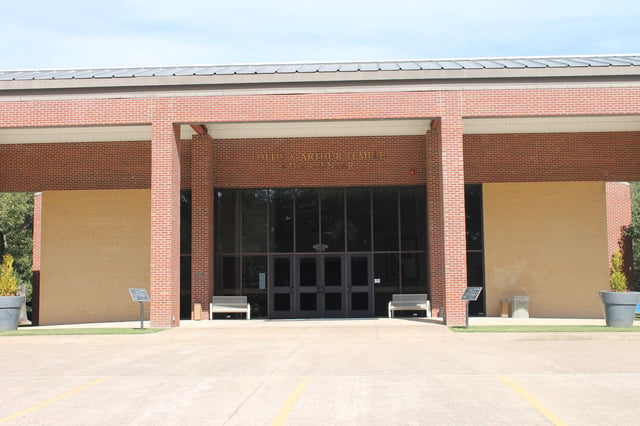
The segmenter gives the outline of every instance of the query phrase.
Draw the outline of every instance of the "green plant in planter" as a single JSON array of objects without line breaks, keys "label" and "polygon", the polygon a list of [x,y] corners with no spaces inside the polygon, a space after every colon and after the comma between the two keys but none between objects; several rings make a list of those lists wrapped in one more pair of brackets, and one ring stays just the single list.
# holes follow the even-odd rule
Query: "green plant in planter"
[{"label": "green plant in planter", "polygon": [[618,250],[612,255],[611,264],[611,269],[609,285],[611,291],[618,292],[626,292],[628,289],[627,282],[627,278],[623,270],[623,255],[622,250]]},{"label": "green plant in planter", "polygon": [[0,266],[0,296],[14,296],[17,294],[18,286],[18,282],[13,266],[14,258],[10,255],[7,254],[2,257],[2,263]]}]

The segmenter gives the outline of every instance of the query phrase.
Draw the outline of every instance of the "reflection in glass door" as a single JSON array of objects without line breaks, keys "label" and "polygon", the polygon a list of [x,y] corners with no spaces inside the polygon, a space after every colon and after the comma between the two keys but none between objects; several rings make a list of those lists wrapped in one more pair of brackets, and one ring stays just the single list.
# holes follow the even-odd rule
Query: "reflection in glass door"
[{"label": "reflection in glass door", "polygon": [[277,256],[271,258],[271,278],[269,281],[271,284],[270,294],[269,313],[269,318],[294,318],[295,313],[293,304],[294,300],[293,271],[292,259],[288,256]]},{"label": "reflection in glass door", "polygon": [[371,317],[373,312],[372,267],[371,256],[366,254],[354,254],[347,255],[349,268],[348,273],[348,282],[349,302],[348,317]]},{"label": "reflection in glass door", "polygon": [[296,287],[294,290],[298,297],[297,302],[298,317],[309,318],[315,318],[319,317],[320,310],[318,301],[319,291],[319,279],[318,260],[316,256],[297,256],[298,263]]},{"label": "reflection in glass door", "polygon": [[[284,256],[273,256],[271,263],[271,289],[270,318],[335,318],[346,317],[350,305],[347,300],[347,280],[345,264],[346,255],[320,255]],[[363,312],[367,310],[363,305],[369,306],[368,300],[362,301],[361,291],[367,291],[368,287],[360,285],[356,287],[356,306]],[[355,281],[360,282],[363,273],[362,266],[356,266],[354,271],[356,277]],[[365,262],[364,268],[368,268],[367,256],[364,256]],[[362,265],[355,260],[356,265]]]},{"label": "reflection in glass door", "polygon": [[323,261],[323,274],[322,278],[323,286],[322,290],[323,308],[323,317],[344,317],[346,312],[346,304],[344,300],[346,293],[344,283],[344,273],[343,262],[344,256],[340,255],[326,255],[322,257]]}]

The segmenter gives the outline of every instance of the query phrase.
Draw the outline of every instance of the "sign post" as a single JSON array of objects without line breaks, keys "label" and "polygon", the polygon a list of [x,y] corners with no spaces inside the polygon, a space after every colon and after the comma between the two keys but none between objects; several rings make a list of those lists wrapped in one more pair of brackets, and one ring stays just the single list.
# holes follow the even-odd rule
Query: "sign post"
[{"label": "sign post", "polygon": [[466,307],[466,324],[465,328],[468,328],[469,324],[469,301],[476,301],[478,298],[482,290],[482,287],[467,287],[464,292],[461,298],[462,301],[465,301]]},{"label": "sign post", "polygon": [[143,302],[149,302],[150,300],[149,296],[146,289],[142,288],[129,288],[129,292],[133,301],[140,303],[140,329],[144,329],[144,311]]}]

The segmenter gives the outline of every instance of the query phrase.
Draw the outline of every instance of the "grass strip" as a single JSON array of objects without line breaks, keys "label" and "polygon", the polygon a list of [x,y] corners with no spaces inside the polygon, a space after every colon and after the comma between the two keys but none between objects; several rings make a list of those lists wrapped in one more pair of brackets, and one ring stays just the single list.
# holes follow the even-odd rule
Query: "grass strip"
[{"label": "grass strip", "polygon": [[53,329],[25,328],[19,328],[18,330],[12,331],[0,331],[0,336],[30,336],[53,335],[126,335],[147,334],[156,333],[165,330],[164,328],[146,328],[142,329],[136,328],[67,328]]},{"label": "grass strip", "polygon": [[486,326],[471,326],[467,328],[463,327],[451,327],[450,329],[455,332],[472,333],[532,333],[539,332],[543,333],[550,332],[640,332],[640,327],[610,327],[595,325],[494,325],[488,325]]}]

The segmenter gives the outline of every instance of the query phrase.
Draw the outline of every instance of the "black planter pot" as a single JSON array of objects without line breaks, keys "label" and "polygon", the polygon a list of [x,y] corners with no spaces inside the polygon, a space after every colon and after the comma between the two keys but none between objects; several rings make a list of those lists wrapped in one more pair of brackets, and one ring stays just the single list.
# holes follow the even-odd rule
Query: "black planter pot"
[{"label": "black planter pot", "polygon": [[640,299],[640,292],[622,292],[600,291],[600,298],[604,305],[606,325],[609,327],[632,327],[635,316],[636,307]]},{"label": "black planter pot", "polygon": [[18,326],[20,311],[21,306],[26,296],[0,296],[0,331],[16,330]]}]

